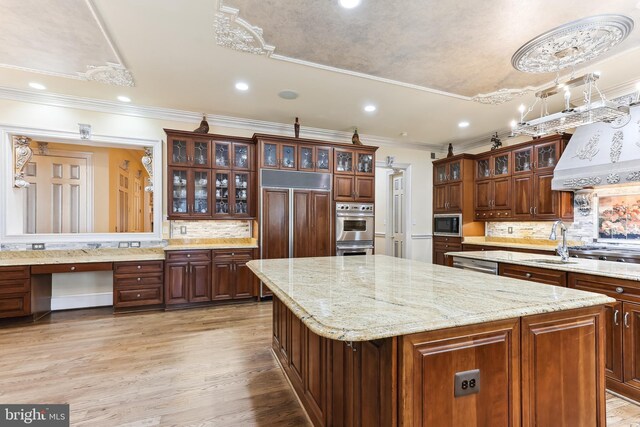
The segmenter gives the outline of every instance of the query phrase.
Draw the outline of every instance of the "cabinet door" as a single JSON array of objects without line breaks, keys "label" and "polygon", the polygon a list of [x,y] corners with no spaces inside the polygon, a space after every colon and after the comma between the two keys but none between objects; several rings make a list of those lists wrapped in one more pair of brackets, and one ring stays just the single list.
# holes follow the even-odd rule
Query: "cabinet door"
[{"label": "cabinet door", "polygon": [[332,149],[329,147],[316,147],[316,151],[315,155],[316,159],[315,167],[316,171],[321,172],[328,173],[332,172],[333,168],[333,162]]},{"label": "cabinet door", "polygon": [[512,179],[513,201],[513,217],[520,219],[530,219],[534,216],[532,214],[533,208],[532,204],[533,186],[533,175],[529,174],[527,175],[514,176]]},{"label": "cabinet door", "polygon": [[314,146],[304,146],[302,145],[298,147],[298,170],[303,171],[313,171],[315,162],[317,161],[315,155]]},{"label": "cabinet door", "polygon": [[492,205],[493,209],[503,210],[507,210],[511,209],[511,177],[503,177],[501,178],[496,178],[492,180],[493,189],[492,187],[493,203]]},{"label": "cabinet door", "polygon": [[249,298],[253,297],[254,281],[256,280],[256,276],[252,272],[246,265],[247,262],[251,261],[251,257],[242,258],[238,257],[236,260],[234,269],[235,273],[233,295],[234,299]]},{"label": "cabinet door", "polygon": [[560,146],[559,141],[555,141],[542,144],[535,145],[534,150],[534,165],[535,171],[551,173],[555,167],[560,156],[560,151],[559,153]]},{"label": "cabinet door", "polygon": [[216,141],[214,144],[214,167],[216,168],[227,169],[231,167],[231,144],[227,142],[222,142]]},{"label": "cabinet door", "polygon": [[189,263],[167,263],[165,266],[165,295],[167,304],[183,304],[189,302],[188,295],[188,285],[189,277],[188,273]]},{"label": "cabinet door", "polygon": [[211,301],[211,263],[207,261],[205,262],[190,262],[189,269],[189,302],[198,302]]},{"label": "cabinet door", "polygon": [[356,200],[363,202],[373,202],[375,199],[375,178],[371,177],[355,176],[355,192]]},{"label": "cabinet door", "polygon": [[436,185],[443,184],[447,182],[447,169],[446,164],[439,164],[434,167],[434,184]]},{"label": "cabinet door", "polygon": [[624,334],[624,380],[625,384],[638,388],[640,388],[640,304],[635,304],[624,302],[623,304],[624,314],[623,318]]},{"label": "cabinet door", "polygon": [[31,314],[31,292],[23,292],[22,293],[0,294],[0,318],[20,317]]},{"label": "cabinet door", "polygon": [[433,251],[433,264],[441,265],[445,265],[445,253],[448,251],[441,248],[437,247],[434,246]]},{"label": "cabinet door", "polygon": [[312,242],[313,238],[311,204],[311,191],[307,190],[294,190],[293,199],[293,257],[297,258],[302,257],[309,257],[314,255],[313,246]]},{"label": "cabinet door", "polygon": [[171,218],[188,217],[190,202],[189,198],[188,177],[189,173],[187,168],[176,168],[170,167],[168,171],[168,213]]},{"label": "cabinet door", "polygon": [[261,168],[278,169],[279,159],[278,146],[276,143],[263,143],[261,147],[260,164]]},{"label": "cabinet door", "polygon": [[553,177],[553,171],[541,174],[536,172],[533,176],[534,178],[534,190],[533,194],[534,198],[534,215],[536,219],[555,219],[559,217],[559,193],[551,190],[551,184]]},{"label": "cabinet door", "polygon": [[252,152],[251,145],[247,144],[239,143],[233,143],[232,146],[233,161],[232,162],[232,168],[236,170],[250,170],[251,168]]},{"label": "cabinet door", "polygon": [[233,269],[234,263],[232,259],[227,259],[223,260],[217,260],[213,262],[213,300],[225,300],[232,299],[233,295]]},{"label": "cabinet door", "polygon": [[252,214],[251,204],[252,196],[251,192],[252,186],[251,174],[248,172],[239,173],[235,172],[231,174],[232,189],[230,193],[233,195],[233,200],[229,199],[230,207],[230,212],[235,216],[242,217],[251,216]]},{"label": "cabinet door", "polygon": [[462,182],[456,183],[451,183],[447,185],[447,203],[448,201],[447,210],[449,212],[461,212],[462,208],[462,196],[463,198],[462,189]]},{"label": "cabinet door", "polygon": [[222,170],[215,170],[215,204],[213,207],[213,212],[216,217],[228,217],[231,211],[230,202],[233,203],[233,188],[231,172]]},{"label": "cabinet door", "polygon": [[337,201],[353,201],[355,193],[354,184],[354,176],[346,176],[334,175],[334,199]]},{"label": "cabinet door", "polygon": [[503,154],[492,156],[492,176],[497,178],[502,177],[511,176],[511,154],[512,153],[508,152]]},{"label": "cabinet door", "polygon": [[458,160],[447,163],[447,182],[458,182],[462,180],[462,160]]},{"label": "cabinet door", "polygon": [[190,172],[190,180],[192,184],[189,188],[189,192],[192,197],[190,203],[189,209],[191,216],[196,218],[199,217],[208,218],[212,216],[211,207],[211,184],[210,169],[192,169]]},{"label": "cabinet door", "polygon": [[523,174],[527,174],[531,172],[533,168],[533,147],[526,147],[512,152],[512,160],[513,166],[512,173],[515,175]]},{"label": "cabinet door", "polygon": [[475,187],[474,200],[474,205],[476,210],[490,210],[492,207],[492,196],[493,182],[490,180],[485,180],[481,181],[477,181],[474,186]]},{"label": "cabinet door", "polygon": [[263,195],[262,218],[262,259],[289,258],[289,189],[263,189]]},{"label": "cabinet door", "polygon": [[356,174],[360,175],[364,175],[373,176],[375,173],[375,169],[374,152],[368,152],[356,151],[356,158],[357,161],[356,166]]},{"label": "cabinet door", "polygon": [[336,148],[334,151],[334,174],[347,174],[352,175],[354,171],[353,167],[354,159],[354,152],[350,150],[340,149]]},{"label": "cabinet door", "polygon": [[282,169],[286,169],[297,170],[297,157],[296,155],[297,149],[296,145],[290,144],[281,144],[280,149],[281,154],[280,157],[281,163],[280,161],[280,166]]},{"label": "cabinet door", "polygon": [[480,159],[475,160],[475,177],[476,181],[481,180],[487,180],[491,178],[491,156],[487,156]]},{"label": "cabinet door", "polygon": [[329,192],[316,192],[311,193],[311,207],[313,226],[313,251],[312,256],[322,257],[325,256],[331,256],[333,248],[332,242],[334,233],[331,227],[332,220],[331,198]]},{"label": "cabinet door", "polygon": [[168,165],[173,166],[188,166],[190,163],[190,159],[191,155],[190,150],[192,148],[190,139],[182,137],[170,137],[168,145]]},{"label": "cabinet door", "polygon": [[621,302],[615,302],[617,303],[605,305],[605,370],[607,377],[615,379],[619,381],[623,381],[623,328],[623,307]]},{"label": "cabinet door", "polygon": [[435,213],[443,213],[447,211],[447,198],[448,190],[447,186],[442,185],[433,187],[433,202],[434,206],[433,208]]},{"label": "cabinet door", "polygon": [[195,167],[206,168],[210,167],[210,141],[196,138],[192,143],[192,152],[190,164]]}]

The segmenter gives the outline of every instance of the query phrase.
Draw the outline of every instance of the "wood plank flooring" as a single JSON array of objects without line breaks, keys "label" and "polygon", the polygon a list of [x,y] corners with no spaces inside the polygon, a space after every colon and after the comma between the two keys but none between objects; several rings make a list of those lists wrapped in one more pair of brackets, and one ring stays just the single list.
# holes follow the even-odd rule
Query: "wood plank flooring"
[{"label": "wood plank flooring", "polygon": [[[55,313],[41,323],[0,328],[0,403],[70,403],[72,426],[114,426],[137,427],[168,426],[309,426],[306,417],[270,351],[271,333],[271,303],[250,303],[238,305],[178,311],[113,316],[108,308]],[[640,427],[640,407],[608,394],[607,399],[608,427]]]}]

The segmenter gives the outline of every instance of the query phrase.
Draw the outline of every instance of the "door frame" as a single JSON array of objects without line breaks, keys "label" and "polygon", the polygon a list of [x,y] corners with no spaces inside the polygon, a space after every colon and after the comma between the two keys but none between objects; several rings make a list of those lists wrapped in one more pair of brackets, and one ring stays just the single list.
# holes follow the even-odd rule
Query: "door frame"
[{"label": "door frame", "polygon": [[[411,210],[412,204],[411,177],[412,165],[409,163],[393,163],[393,167],[389,166],[385,161],[376,161],[375,167],[377,168],[376,175],[380,173],[384,174],[384,198],[376,197],[377,201],[384,200],[386,208],[386,221],[384,233],[385,243],[385,254],[393,254],[393,226],[390,214],[392,211],[393,196],[392,185],[392,175],[402,172],[404,177],[405,190],[404,207],[405,239],[404,258],[411,259],[412,253],[413,238],[411,233],[412,223]],[[380,237],[379,233],[374,233]]]}]

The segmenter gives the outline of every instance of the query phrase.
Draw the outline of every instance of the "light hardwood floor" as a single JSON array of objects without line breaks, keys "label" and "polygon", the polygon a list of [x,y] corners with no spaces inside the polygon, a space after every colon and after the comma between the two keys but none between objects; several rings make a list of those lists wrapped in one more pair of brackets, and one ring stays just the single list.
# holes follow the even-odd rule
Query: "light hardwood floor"
[{"label": "light hardwood floor", "polygon": [[[309,426],[308,421],[270,351],[271,331],[271,303],[250,303],[240,305],[178,311],[113,316],[108,308],[55,313],[41,323],[0,328],[0,403],[70,403],[72,426],[141,426]],[[628,427],[640,422],[640,407],[608,394],[608,427]]]}]

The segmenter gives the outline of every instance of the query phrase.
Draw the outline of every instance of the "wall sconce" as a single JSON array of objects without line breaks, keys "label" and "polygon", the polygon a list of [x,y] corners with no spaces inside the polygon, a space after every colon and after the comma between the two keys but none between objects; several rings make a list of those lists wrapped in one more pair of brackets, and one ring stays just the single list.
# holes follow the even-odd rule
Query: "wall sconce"
[{"label": "wall sconce", "polygon": [[91,138],[92,136],[92,130],[91,125],[78,123],[79,129],[79,131],[81,139],[86,140]]},{"label": "wall sconce", "polygon": [[33,154],[32,150],[29,145],[31,141],[30,138],[23,136],[13,136],[14,160],[14,188],[24,188],[30,185],[24,178],[24,169],[26,165],[31,158]]},{"label": "wall sconce", "polygon": [[152,193],[154,189],[153,186],[153,149],[150,147],[145,147],[144,149],[145,155],[140,159],[143,165],[148,174],[147,183],[144,190],[148,192]]}]

